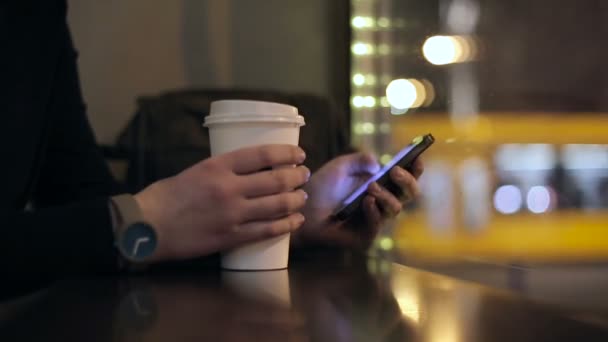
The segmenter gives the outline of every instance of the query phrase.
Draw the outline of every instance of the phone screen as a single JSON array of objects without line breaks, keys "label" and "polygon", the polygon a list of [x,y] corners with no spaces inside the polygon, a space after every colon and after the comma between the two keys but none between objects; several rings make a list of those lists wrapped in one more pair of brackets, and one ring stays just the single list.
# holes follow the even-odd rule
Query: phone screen
[{"label": "phone screen", "polygon": [[419,142],[414,143],[409,145],[404,148],[394,156],[392,160],[386,164],[375,174],[359,187],[352,193],[342,202],[342,206],[346,206],[356,199],[363,193],[367,190],[368,186],[373,182],[378,180],[380,178],[399,162],[402,158],[410,152]]}]

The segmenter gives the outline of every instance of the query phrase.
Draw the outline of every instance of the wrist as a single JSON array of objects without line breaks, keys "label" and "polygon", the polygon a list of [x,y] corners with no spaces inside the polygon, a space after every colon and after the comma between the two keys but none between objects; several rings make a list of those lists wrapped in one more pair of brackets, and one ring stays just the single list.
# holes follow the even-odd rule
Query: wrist
[{"label": "wrist", "polygon": [[151,186],[134,195],[133,198],[140,209],[142,217],[142,220],[152,226],[156,232],[158,244],[154,254],[150,256],[149,261],[154,262],[170,259],[172,254],[168,245],[168,239],[166,236],[167,229],[166,228],[167,224],[163,220],[160,214],[165,210],[157,201],[157,196],[154,196],[152,187],[153,187],[157,184],[152,184]]}]

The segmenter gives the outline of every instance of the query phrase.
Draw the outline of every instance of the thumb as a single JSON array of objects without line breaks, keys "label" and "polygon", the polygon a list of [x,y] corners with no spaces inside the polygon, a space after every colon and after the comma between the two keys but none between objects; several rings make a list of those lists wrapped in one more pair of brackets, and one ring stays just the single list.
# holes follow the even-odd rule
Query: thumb
[{"label": "thumb", "polygon": [[377,160],[373,154],[369,153],[355,153],[345,156],[346,160],[346,165],[348,174],[352,175],[365,173],[370,174],[374,174],[380,170],[380,166]]}]

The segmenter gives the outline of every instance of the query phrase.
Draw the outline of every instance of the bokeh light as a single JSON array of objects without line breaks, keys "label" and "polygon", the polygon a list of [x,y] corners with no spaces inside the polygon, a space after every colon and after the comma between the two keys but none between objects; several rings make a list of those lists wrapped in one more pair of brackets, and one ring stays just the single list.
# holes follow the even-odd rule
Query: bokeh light
[{"label": "bokeh light", "polygon": [[389,45],[387,44],[380,44],[378,47],[378,54],[381,55],[388,55],[391,53],[391,49]]},{"label": "bokeh light", "polygon": [[388,154],[383,154],[380,158],[379,160],[382,165],[385,165],[389,163],[392,159],[392,155]]},{"label": "bokeh light", "polygon": [[386,251],[390,250],[394,247],[394,243],[391,237],[383,237],[379,239],[379,245],[381,249]]},{"label": "bokeh light", "polygon": [[374,123],[370,122],[356,122],[355,124],[354,122],[353,130],[356,135],[370,135],[375,133],[376,131],[376,126]]},{"label": "bokeh light", "polygon": [[352,103],[354,107],[359,108],[363,107],[365,103],[364,97],[360,96],[354,96],[352,99]]},{"label": "bokeh light", "polygon": [[494,195],[493,201],[495,209],[499,212],[503,214],[513,214],[517,212],[521,209],[523,202],[522,194],[519,188],[514,185],[503,185],[497,189]]},{"label": "bokeh light", "polygon": [[365,84],[370,86],[374,86],[375,85],[377,81],[376,80],[376,76],[372,74],[367,74],[369,75],[365,76]]},{"label": "bokeh light", "polygon": [[461,36],[447,36],[439,35],[430,37],[423,43],[422,51],[425,58],[431,63],[435,65],[442,65],[466,62],[472,60],[476,54],[476,44],[474,40],[469,37]]},{"label": "bokeh light", "polygon": [[457,56],[456,45],[455,40],[448,36],[433,36],[426,40],[423,46],[423,53],[425,58],[431,63],[437,65],[443,65],[453,63],[457,61]]},{"label": "bokeh light", "polygon": [[411,107],[416,102],[417,96],[417,90],[415,85],[410,81],[406,79],[397,79],[390,82],[386,88],[386,92],[387,100],[391,106],[399,110],[403,110]]},{"label": "bokeh light", "polygon": [[386,96],[384,96],[380,98],[380,104],[381,106],[386,108],[390,107],[390,102],[389,104],[388,100]]},{"label": "bokeh light", "polygon": [[356,16],[352,18],[351,23],[352,26],[357,29],[369,28],[373,28],[374,26],[374,19],[370,17],[358,16]]},{"label": "bokeh light", "polygon": [[361,124],[361,130],[362,134],[373,134],[375,131],[375,126],[373,123],[369,122],[365,122]]},{"label": "bokeh light", "polygon": [[435,99],[435,90],[433,84],[429,81],[425,79],[422,79],[421,81],[424,87],[425,93],[425,98],[422,104],[422,106],[426,107],[431,105]]},{"label": "bokeh light", "polygon": [[353,84],[354,84],[357,86],[361,86],[365,84],[365,76],[362,74],[358,73],[354,75],[353,74],[352,82],[353,80]]},{"label": "bokeh light", "polygon": [[391,132],[391,126],[389,123],[385,122],[381,123],[380,123],[378,128],[379,132],[383,134],[387,134]]},{"label": "bokeh light", "polygon": [[526,204],[529,211],[536,214],[540,214],[549,211],[551,204],[551,192],[547,187],[543,186],[532,186],[528,192],[526,199]]},{"label": "bokeh light", "polygon": [[363,103],[364,107],[372,108],[375,107],[376,103],[376,99],[372,96],[365,96],[363,100]]},{"label": "bokeh light", "polygon": [[380,17],[377,21],[377,25],[382,28],[386,28],[390,27],[390,20],[388,18],[384,17]]},{"label": "bokeh light", "polygon": [[421,106],[424,102],[426,98],[426,91],[425,87],[421,81],[414,79],[407,79],[414,85],[416,92],[416,97],[410,108],[417,108]]},{"label": "bokeh light", "polygon": [[353,44],[351,48],[352,52],[356,55],[366,55],[373,54],[374,49],[373,49],[373,45],[365,43],[360,42]]},{"label": "bokeh light", "polygon": [[[428,80],[406,79],[396,79],[389,83],[386,89],[386,98],[388,103],[392,108],[392,114],[403,114],[410,108],[415,108],[423,106],[427,106],[431,103],[435,96],[432,84]],[[429,95],[430,93],[431,101],[429,101]]]}]

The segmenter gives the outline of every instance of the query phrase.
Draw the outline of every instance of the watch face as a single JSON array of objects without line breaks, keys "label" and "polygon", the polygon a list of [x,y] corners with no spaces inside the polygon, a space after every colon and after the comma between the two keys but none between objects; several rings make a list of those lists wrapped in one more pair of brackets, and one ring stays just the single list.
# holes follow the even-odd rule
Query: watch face
[{"label": "watch face", "polygon": [[120,246],[121,251],[126,257],[135,261],[142,261],[153,254],[157,246],[157,238],[155,232],[151,226],[143,222],[139,222],[131,225],[125,230],[121,237]]}]

